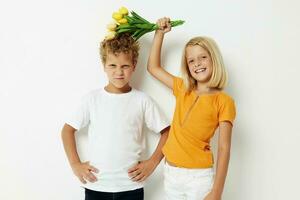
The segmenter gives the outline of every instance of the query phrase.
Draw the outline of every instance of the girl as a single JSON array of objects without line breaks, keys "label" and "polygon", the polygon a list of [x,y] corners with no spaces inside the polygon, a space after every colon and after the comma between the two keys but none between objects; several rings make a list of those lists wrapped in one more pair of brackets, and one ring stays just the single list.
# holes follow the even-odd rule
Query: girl
[{"label": "girl", "polygon": [[[183,79],[173,76],[161,67],[160,57],[162,42],[165,34],[171,30],[170,18],[161,18],[157,23],[160,28],[155,34],[148,62],[148,69],[149,73],[172,90],[176,100],[176,106],[168,139],[163,148],[163,152],[166,158],[165,171],[165,178],[164,182],[167,199],[174,200],[180,199],[195,200],[220,200],[222,195],[229,162],[231,141],[232,128],[235,117],[235,107],[233,99],[223,91],[227,78],[221,54],[215,42],[211,39],[207,37],[196,37],[191,39],[185,46],[182,59],[182,67]],[[219,128],[218,154],[215,174],[213,170],[213,157],[209,143],[217,128]]]}]

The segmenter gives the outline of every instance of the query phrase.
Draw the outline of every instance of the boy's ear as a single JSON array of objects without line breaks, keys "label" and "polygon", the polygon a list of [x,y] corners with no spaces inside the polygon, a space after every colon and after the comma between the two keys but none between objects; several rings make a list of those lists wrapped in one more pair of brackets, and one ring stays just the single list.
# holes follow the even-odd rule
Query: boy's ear
[{"label": "boy's ear", "polygon": [[107,64],[103,62],[102,64],[102,68],[105,73],[106,71],[106,69],[105,64]]},{"label": "boy's ear", "polygon": [[133,62],[134,71],[135,70],[137,63],[137,61]]}]

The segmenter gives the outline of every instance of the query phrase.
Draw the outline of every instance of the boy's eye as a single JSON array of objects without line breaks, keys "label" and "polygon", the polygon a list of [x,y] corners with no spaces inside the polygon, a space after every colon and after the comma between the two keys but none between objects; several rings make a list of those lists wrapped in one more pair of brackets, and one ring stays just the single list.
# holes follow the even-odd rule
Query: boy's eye
[{"label": "boy's eye", "polygon": [[112,69],[116,68],[116,65],[110,64],[112,65],[108,65],[107,68]]},{"label": "boy's eye", "polygon": [[131,67],[128,65],[126,65],[121,67],[124,69],[127,69]]}]

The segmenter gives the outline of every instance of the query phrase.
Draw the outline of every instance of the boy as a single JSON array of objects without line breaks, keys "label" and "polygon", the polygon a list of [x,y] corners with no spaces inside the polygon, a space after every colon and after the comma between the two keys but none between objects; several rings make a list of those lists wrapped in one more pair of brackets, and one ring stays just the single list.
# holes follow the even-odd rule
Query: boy
[{"label": "boy", "polygon": [[[98,199],[142,200],[144,195],[143,187],[143,183],[148,176],[152,173],[163,157],[161,149],[167,139],[169,124],[157,108],[149,96],[131,87],[129,83],[136,66],[138,55],[139,45],[132,37],[126,34],[122,34],[111,40],[105,40],[101,43],[100,52],[104,70],[108,78],[109,82],[103,89],[96,90],[89,93],[83,98],[81,105],[77,111],[65,124],[62,131],[62,138],[66,154],[72,169],[74,173],[84,185],[85,189],[85,200],[91,200]],[[140,161],[141,157],[143,140],[142,129],[144,122],[151,131],[162,133],[156,149],[150,158],[144,161]],[[74,135],[75,131],[87,126],[89,124],[88,138],[89,136],[89,162],[82,163],[77,153]]]}]

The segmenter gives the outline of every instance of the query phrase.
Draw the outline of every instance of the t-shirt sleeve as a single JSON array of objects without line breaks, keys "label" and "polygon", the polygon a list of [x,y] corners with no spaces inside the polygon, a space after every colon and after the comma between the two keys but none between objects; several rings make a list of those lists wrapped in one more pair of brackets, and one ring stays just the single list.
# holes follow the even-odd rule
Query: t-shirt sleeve
[{"label": "t-shirt sleeve", "polygon": [[147,99],[145,103],[145,108],[144,117],[146,126],[151,130],[157,133],[158,133],[170,125],[170,124],[163,113],[161,111],[153,100],[149,97],[147,97]]},{"label": "t-shirt sleeve", "polygon": [[71,115],[67,118],[66,123],[68,124],[77,130],[79,130],[85,127],[89,124],[90,118],[89,103],[89,99],[88,95],[87,95],[82,98],[80,103]]},{"label": "t-shirt sleeve", "polygon": [[184,85],[183,79],[182,79],[178,77],[174,77],[173,80],[173,93],[176,98],[180,92],[180,90],[181,92],[184,88],[183,89]]},{"label": "t-shirt sleeve", "polygon": [[220,101],[219,114],[219,122],[229,121],[232,124],[232,126],[236,116],[236,109],[234,100],[230,97],[227,96],[221,99],[223,100]]}]

